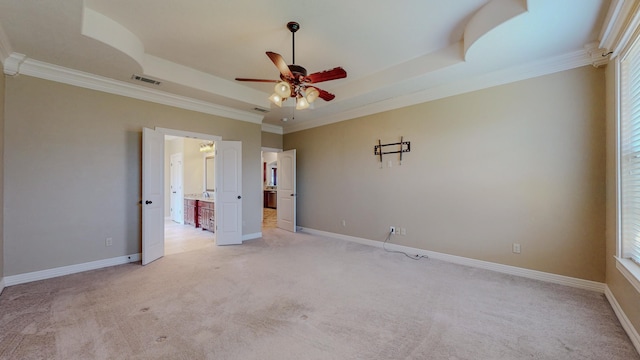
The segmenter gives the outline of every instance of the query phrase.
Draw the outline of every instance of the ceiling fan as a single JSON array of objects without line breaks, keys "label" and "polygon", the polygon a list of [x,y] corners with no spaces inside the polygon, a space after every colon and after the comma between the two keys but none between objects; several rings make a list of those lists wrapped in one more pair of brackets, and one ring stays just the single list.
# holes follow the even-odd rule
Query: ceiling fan
[{"label": "ceiling fan", "polygon": [[266,53],[269,58],[275,65],[280,72],[280,80],[255,79],[245,78],[236,78],[237,81],[260,82],[271,82],[276,83],[275,92],[268,99],[278,106],[282,106],[282,102],[291,97],[296,99],[296,109],[307,109],[318,97],[326,101],[330,101],[334,99],[335,95],[319,88],[313,85],[320,82],[344,78],[348,75],[342,67],[337,67],[332,69],[314,73],[307,75],[307,70],[303,67],[295,64],[295,32],[300,29],[300,25],[296,22],[291,22],[287,23],[287,27],[292,34],[293,56],[292,65],[287,65],[282,56],[274,52],[267,51]]}]

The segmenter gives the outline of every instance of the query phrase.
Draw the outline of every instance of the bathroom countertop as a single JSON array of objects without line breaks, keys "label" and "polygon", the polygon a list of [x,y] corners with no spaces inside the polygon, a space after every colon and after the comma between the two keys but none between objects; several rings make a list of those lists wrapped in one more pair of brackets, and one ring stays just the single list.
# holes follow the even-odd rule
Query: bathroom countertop
[{"label": "bathroom countertop", "polygon": [[194,195],[185,195],[184,197],[185,199],[202,201],[205,202],[214,202],[214,199],[211,197],[206,197]]}]

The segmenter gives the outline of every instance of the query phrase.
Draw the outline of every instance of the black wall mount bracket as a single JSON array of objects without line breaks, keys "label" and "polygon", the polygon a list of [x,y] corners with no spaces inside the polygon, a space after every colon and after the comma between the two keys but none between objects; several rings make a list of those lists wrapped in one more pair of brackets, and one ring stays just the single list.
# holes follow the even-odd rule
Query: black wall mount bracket
[{"label": "black wall mount bracket", "polygon": [[[388,154],[392,154],[399,153],[399,159],[401,165],[403,155],[402,154],[406,152],[410,152],[410,141],[403,141],[403,136],[401,136],[400,142],[395,143],[383,144],[382,145],[381,140],[378,140],[378,145],[374,145],[374,155],[379,156],[379,160],[382,164],[382,156]],[[383,147],[387,147],[390,146],[399,146],[399,149],[394,151],[383,151]]]}]

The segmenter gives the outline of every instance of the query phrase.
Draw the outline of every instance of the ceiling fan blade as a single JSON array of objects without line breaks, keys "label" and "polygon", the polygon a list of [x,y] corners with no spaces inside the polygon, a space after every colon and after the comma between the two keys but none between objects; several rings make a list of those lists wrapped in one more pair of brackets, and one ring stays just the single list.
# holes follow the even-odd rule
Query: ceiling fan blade
[{"label": "ceiling fan blade", "polygon": [[319,88],[315,87],[319,92],[319,97],[326,101],[330,101],[334,99],[335,97],[335,95]]},{"label": "ceiling fan blade", "polygon": [[235,78],[236,81],[240,81],[255,82],[261,82],[272,83],[276,83],[280,81],[278,80],[274,80],[260,79],[242,78]]},{"label": "ceiling fan blade", "polygon": [[282,56],[276,53],[272,52],[266,52],[267,55],[275,65],[285,79],[293,79],[293,75],[291,71]]},{"label": "ceiling fan blade", "polygon": [[347,74],[345,70],[341,67],[336,67],[336,68],[329,70],[314,73],[307,76],[306,80],[311,83],[316,83],[320,82],[333,80],[337,79],[346,78]]}]

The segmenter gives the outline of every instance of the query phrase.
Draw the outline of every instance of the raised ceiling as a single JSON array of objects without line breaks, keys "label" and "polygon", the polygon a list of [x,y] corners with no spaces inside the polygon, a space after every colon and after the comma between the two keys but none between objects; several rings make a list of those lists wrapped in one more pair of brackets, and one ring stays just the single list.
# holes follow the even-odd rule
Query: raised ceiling
[{"label": "raised ceiling", "polygon": [[[591,62],[584,46],[593,44],[598,47],[610,0],[404,0],[395,2],[376,0],[272,0],[268,1],[242,0],[64,0],[0,0],[0,52],[5,64],[5,73],[34,75],[80,85],[101,82],[110,90],[126,83],[124,94],[250,121],[279,126],[288,132],[396,108],[497,84],[585,65]],[[267,100],[273,89],[273,83],[236,83],[235,77],[278,79],[278,71],[264,53],[270,51],[280,53],[289,64],[292,56],[291,34],[286,27],[287,21],[298,21],[302,27],[296,34],[296,62],[312,73],[341,65],[348,73],[348,78],[322,83],[322,88],[337,95],[332,102],[316,101],[314,109],[298,110],[285,106],[278,108]],[[134,73],[160,81],[160,85],[151,85],[130,79]],[[135,89],[143,89],[147,95],[139,95]]]}]

